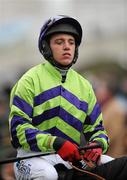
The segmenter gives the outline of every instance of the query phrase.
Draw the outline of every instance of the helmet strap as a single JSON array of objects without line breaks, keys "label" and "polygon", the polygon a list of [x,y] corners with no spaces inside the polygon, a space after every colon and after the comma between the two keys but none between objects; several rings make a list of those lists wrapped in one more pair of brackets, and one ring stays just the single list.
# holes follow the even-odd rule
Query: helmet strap
[{"label": "helmet strap", "polygon": [[76,63],[78,56],[78,46],[76,46],[74,58],[73,60],[69,65],[65,66],[57,62],[53,57],[53,55],[50,47],[47,41],[45,40],[43,40],[42,43],[42,49],[41,47],[42,51],[41,52],[43,56],[44,56],[47,61],[48,61],[54,66],[60,69],[64,70],[68,70],[72,65]]}]

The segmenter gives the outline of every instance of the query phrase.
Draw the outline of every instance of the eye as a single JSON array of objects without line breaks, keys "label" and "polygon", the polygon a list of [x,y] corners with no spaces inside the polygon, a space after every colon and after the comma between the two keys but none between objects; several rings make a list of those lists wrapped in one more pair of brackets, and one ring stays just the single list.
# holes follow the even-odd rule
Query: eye
[{"label": "eye", "polygon": [[69,40],[69,44],[71,45],[75,45],[75,41],[73,40]]},{"label": "eye", "polygon": [[63,42],[63,40],[61,39],[57,39],[55,42],[56,44],[61,45]]}]

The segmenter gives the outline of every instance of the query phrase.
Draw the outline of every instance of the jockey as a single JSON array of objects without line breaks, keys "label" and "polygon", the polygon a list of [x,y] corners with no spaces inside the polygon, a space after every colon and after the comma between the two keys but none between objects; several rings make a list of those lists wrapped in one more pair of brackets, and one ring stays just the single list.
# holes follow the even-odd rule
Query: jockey
[{"label": "jockey", "polygon": [[[82,40],[82,28],[79,22],[75,19],[68,16],[61,15],[54,17],[47,20],[42,27],[40,32],[38,44],[39,50],[43,56],[46,62],[35,66],[26,72],[15,85],[11,91],[9,123],[10,127],[11,140],[13,147],[17,149],[17,156],[20,157],[39,153],[52,152],[50,155],[28,159],[21,161],[15,163],[14,167],[16,179],[24,180],[31,179],[58,180],[58,174],[54,166],[60,163],[65,165],[68,169],[72,169],[70,162],[73,164],[81,160],[81,155],[79,150],[79,146],[87,144],[88,146],[99,145],[99,148],[91,149],[84,152],[83,157],[86,161],[90,161],[97,165],[100,163],[100,158],[102,154],[106,153],[108,146],[108,137],[103,125],[103,120],[100,106],[97,101],[92,87],[88,80],[84,78],[74,70],[72,69],[72,65],[78,60],[78,50]],[[82,144],[81,135],[85,138]],[[55,151],[55,154],[51,154]]]}]

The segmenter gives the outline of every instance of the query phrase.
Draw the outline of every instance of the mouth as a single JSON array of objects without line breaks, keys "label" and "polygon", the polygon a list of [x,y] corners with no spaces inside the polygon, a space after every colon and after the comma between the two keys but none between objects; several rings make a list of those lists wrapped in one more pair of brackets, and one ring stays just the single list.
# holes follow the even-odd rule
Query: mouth
[{"label": "mouth", "polygon": [[63,56],[66,57],[71,57],[71,54],[69,53],[64,53]]}]

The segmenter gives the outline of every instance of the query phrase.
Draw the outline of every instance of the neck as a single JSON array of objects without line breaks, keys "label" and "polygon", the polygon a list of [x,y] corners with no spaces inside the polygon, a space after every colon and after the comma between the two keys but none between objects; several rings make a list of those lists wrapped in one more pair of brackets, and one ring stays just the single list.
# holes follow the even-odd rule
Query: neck
[{"label": "neck", "polygon": [[68,69],[63,69],[56,67],[56,69],[61,73],[62,79],[61,81],[63,84],[66,80],[66,76],[67,76]]}]

